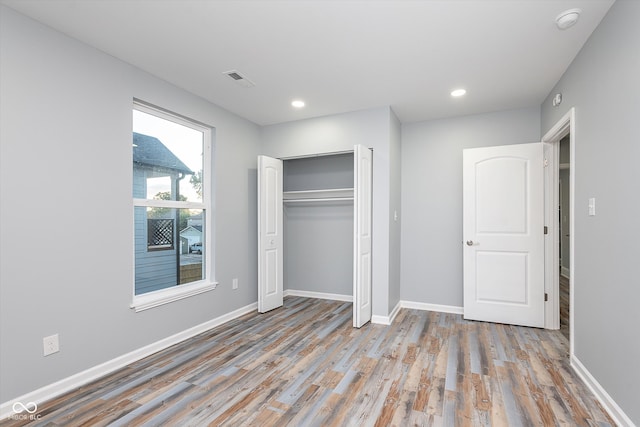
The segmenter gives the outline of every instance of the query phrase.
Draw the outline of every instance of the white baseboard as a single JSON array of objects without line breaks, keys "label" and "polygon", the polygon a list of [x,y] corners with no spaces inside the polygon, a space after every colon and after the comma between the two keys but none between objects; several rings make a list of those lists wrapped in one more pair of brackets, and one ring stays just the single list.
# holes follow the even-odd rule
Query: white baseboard
[{"label": "white baseboard", "polygon": [[402,307],[401,302],[402,301],[398,301],[398,302],[392,311],[389,317],[390,317],[390,324],[393,323],[394,320]]},{"label": "white baseboard", "polygon": [[416,302],[401,300],[400,303],[402,308],[416,309],[421,310],[440,312],[456,314],[463,314],[463,307],[443,305],[427,303]]},{"label": "white baseboard", "polygon": [[16,401],[25,404],[32,402],[38,403],[50,400],[64,393],[78,388],[152,354],[162,350],[243,315],[257,310],[257,302],[256,302],[221,316],[158,341],[76,374],[18,397],[7,402],[0,404],[0,420],[7,418],[13,414],[13,406]]},{"label": "white baseboard", "polygon": [[385,325],[391,325],[402,307],[401,306],[401,302],[399,301],[391,312],[388,316],[372,315],[371,323]]},{"label": "white baseboard", "polygon": [[[392,311],[388,316],[377,315],[373,315],[371,322],[376,324],[389,325],[392,323],[401,308],[406,308],[457,314],[463,314],[463,307],[416,302],[401,300],[396,305]],[[348,295],[327,293],[288,289],[283,292],[285,297],[290,296],[295,296],[342,301],[349,302],[353,302],[353,295]]]},{"label": "white baseboard", "polygon": [[371,322],[373,324],[387,325],[387,326],[391,324],[390,320],[390,316],[372,315]]},{"label": "white baseboard", "polygon": [[389,316],[384,316],[376,315],[372,316],[372,323],[387,325],[391,325],[401,308],[415,309],[419,310],[440,312],[456,314],[463,314],[463,307],[432,304],[402,300],[398,302],[392,311]]},{"label": "white baseboard", "polygon": [[570,271],[569,269],[565,267],[561,267],[561,273],[560,271],[561,276],[562,276],[568,279],[570,278]]},{"label": "white baseboard", "polygon": [[571,365],[574,370],[583,381],[594,394],[618,426],[635,427],[635,425],[632,421],[617,404],[613,399],[591,374],[575,355],[571,355]]},{"label": "white baseboard", "polygon": [[312,298],[332,300],[348,302],[353,302],[353,296],[351,295],[338,294],[328,293],[309,291],[288,289],[283,292],[285,297],[288,296],[295,296]]}]

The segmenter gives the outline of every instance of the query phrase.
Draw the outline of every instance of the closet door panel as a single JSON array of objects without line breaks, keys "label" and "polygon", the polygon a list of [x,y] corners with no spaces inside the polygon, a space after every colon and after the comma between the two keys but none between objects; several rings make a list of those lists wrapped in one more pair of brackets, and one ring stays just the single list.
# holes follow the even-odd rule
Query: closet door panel
[{"label": "closet door panel", "polygon": [[265,156],[258,156],[258,253],[259,260],[258,283],[258,312],[266,312],[283,305],[283,207],[282,203],[283,171],[282,161]]},{"label": "closet door panel", "polygon": [[353,326],[359,328],[371,320],[372,314],[371,294],[372,290],[372,279],[371,275],[372,267],[372,151],[364,146],[355,145],[354,168],[354,283]]}]

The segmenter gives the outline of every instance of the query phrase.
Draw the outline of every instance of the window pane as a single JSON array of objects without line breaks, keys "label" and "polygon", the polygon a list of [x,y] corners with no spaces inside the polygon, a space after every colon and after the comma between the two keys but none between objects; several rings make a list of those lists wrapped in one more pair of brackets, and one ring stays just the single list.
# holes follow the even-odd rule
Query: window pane
[{"label": "window pane", "polygon": [[146,199],[175,200],[175,191],[172,186],[172,181],[169,176],[152,177],[154,170],[152,167],[147,170],[146,185]]},{"label": "window pane", "polygon": [[204,220],[204,210],[198,209],[186,209],[135,207],[134,213],[135,221],[135,291],[136,295],[198,281],[204,279],[204,259],[205,255],[204,234],[205,227]]},{"label": "window pane", "polygon": [[145,199],[176,200],[198,202],[202,202],[203,162],[203,147],[204,136],[201,131],[149,114],[133,109],[133,116],[133,197]]}]

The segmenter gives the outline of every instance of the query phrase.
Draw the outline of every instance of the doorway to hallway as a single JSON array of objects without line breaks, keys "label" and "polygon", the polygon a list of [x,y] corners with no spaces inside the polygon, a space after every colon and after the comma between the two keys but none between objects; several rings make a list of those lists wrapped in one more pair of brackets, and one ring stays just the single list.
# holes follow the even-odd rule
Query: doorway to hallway
[{"label": "doorway to hallway", "polygon": [[570,153],[570,134],[568,134],[559,141],[559,197],[558,212],[559,234],[558,238],[559,246],[559,294],[560,316],[560,330],[567,339],[570,340],[570,272],[571,254],[570,246],[571,242],[570,235],[571,224],[570,205],[571,194],[570,177],[571,164]]}]

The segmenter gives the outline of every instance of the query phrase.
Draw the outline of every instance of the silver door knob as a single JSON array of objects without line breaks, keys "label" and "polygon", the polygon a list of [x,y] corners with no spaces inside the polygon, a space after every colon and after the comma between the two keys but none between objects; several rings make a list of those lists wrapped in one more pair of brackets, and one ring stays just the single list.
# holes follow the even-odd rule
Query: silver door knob
[{"label": "silver door knob", "polygon": [[469,246],[473,246],[474,242],[471,240],[469,240],[465,243]]}]

